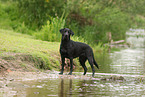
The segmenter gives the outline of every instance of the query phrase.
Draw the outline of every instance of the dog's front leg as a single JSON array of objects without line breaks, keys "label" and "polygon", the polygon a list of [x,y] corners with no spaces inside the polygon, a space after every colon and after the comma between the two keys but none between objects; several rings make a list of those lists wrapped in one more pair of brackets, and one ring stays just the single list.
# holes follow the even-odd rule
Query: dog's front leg
[{"label": "dog's front leg", "polygon": [[61,57],[62,65],[61,72],[58,74],[63,74],[65,62],[65,57]]},{"label": "dog's front leg", "polygon": [[72,75],[73,67],[73,58],[70,58],[70,71],[68,75]]}]

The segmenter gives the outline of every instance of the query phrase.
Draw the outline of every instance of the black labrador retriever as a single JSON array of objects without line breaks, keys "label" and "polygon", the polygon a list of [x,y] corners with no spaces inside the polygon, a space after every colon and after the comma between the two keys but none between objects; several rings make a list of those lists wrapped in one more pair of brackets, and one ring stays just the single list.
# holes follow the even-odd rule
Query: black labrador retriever
[{"label": "black labrador retriever", "polygon": [[72,75],[73,67],[73,58],[79,57],[80,64],[81,64],[84,69],[84,75],[85,75],[87,71],[87,67],[85,65],[86,60],[88,59],[90,66],[91,64],[92,72],[92,76],[94,77],[95,70],[93,64],[95,64],[95,66],[99,69],[98,65],[95,60],[94,57],[92,48],[88,45],[80,42],[76,42],[71,40],[70,37],[71,34],[73,36],[74,34],[70,29],[66,28],[63,29],[61,29],[60,32],[62,35],[62,37],[60,47],[60,51],[62,63],[62,68],[60,73],[58,74],[63,74],[65,62],[65,58],[71,59],[70,60],[70,70],[69,75]]}]

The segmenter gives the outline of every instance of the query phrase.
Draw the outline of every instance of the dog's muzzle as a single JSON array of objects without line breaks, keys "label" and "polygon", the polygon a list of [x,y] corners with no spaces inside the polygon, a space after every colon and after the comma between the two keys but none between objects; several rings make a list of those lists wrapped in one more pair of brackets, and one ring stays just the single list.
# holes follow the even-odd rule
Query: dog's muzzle
[{"label": "dog's muzzle", "polygon": [[69,40],[69,33],[67,31],[63,36],[63,40]]}]

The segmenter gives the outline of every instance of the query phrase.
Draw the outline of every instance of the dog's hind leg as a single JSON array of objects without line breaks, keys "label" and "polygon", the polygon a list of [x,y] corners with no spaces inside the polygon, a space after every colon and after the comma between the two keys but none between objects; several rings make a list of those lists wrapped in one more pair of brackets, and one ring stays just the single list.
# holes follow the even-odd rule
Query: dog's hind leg
[{"label": "dog's hind leg", "polygon": [[95,69],[93,65],[93,57],[89,56],[91,57],[88,57],[89,64],[91,65],[92,71],[92,77],[94,77],[95,71]]},{"label": "dog's hind leg", "polygon": [[87,71],[87,66],[86,68],[85,63],[87,59],[87,58],[83,56],[80,56],[79,59],[81,65],[84,69],[84,74],[82,75],[85,75]]}]

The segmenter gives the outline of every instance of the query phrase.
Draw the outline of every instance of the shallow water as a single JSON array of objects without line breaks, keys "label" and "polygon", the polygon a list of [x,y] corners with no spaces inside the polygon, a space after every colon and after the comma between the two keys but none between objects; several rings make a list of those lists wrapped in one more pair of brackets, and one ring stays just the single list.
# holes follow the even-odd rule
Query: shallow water
[{"label": "shallow water", "polygon": [[[145,95],[145,82],[143,82],[140,78],[144,77],[145,71],[145,38],[144,34],[141,34],[141,36],[136,36],[136,34],[139,35],[138,33],[145,33],[144,30],[135,30],[134,33],[128,32],[127,33],[127,42],[131,43],[131,48],[126,48],[119,51],[114,51],[116,52],[111,53],[106,57],[100,58],[102,59],[98,61],[100,65],[101,63],[100,70],[96,70],[95,78],[81,78],[83,79],[76,77],[73,78],[69,77],[61,77],[49,79],[33,81],[22,82],[22,86],[13,88],[14,95],[12,96],[17,97],[48,97],[46,96],[55,97],[79,97],[77,96],[84,97],[103,97],[117,96],[127,97],[125,96],[134,97],[144,97]],[[127,80],[123,81],[102,81],[99,79],[105,76],[109,76],[111,75],[122,76]],[[87,73],[89,77],[90,75],[91,77],[91,73]],[[140,80],[135,80],[138,79]]]},{"label": "shallow water", "polygon": [[129,82],[131,81],[123,82],[110,82],[94,80],[86,80],[74,79],[70,79],[66,78],[66,79],[61,78],[59,79],[50,79],[34,81],[29,82],[25,83],[27,87],[23,88],[20,91],[20,87],[18,90],[14,90],[17,91],[17,96],[13,96],[16,97],[26,97],[24,96],[31,97],[45,97],[49,96],[54,97],[52,96],[61,97],[76,97],[80,96],[81,97],[85,97],[90,96],[88,97],[109,96],[131,96],[129,97],[136,96],[145,96],[145,84],[141,83]]}]

